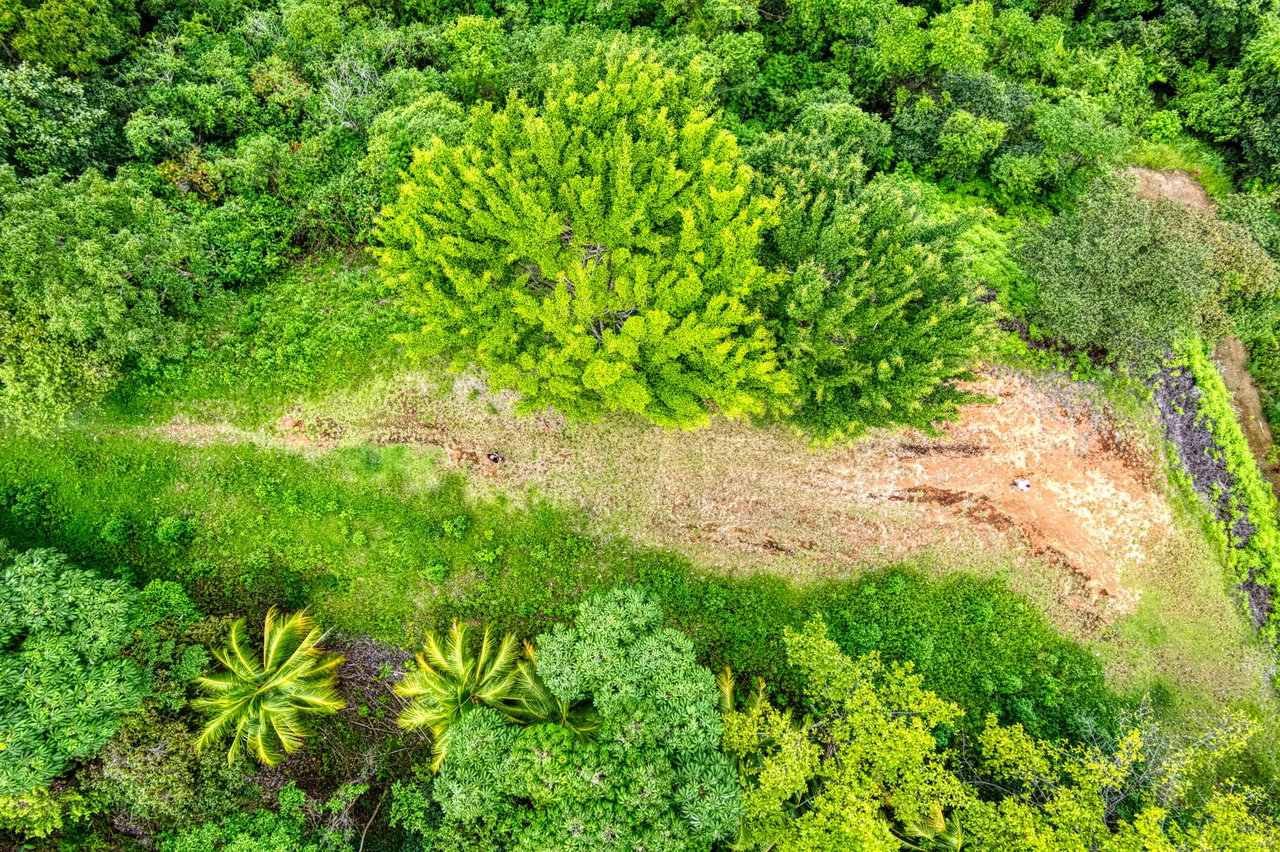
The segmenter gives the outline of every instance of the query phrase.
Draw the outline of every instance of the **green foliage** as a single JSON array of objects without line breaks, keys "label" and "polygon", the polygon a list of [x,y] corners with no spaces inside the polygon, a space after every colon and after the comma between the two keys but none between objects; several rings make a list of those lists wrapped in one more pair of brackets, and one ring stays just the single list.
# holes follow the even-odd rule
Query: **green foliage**
[{"label": "green foliage", "polygon": [[422,326],[412,343],[424,351],[449,353],[458,364],[475,363],[488,370],[493,385],[520,391],[522,412],[553,405],[573,417],[595,418],[605,410],[633,411],[663,425],[693,426],[708,421],[708,405],[726,416],[760,412],[789,385],[773,354],[773,340],[747,304],[771,286],[770,277],[754,258],[757,241],[771,211],[768,200],[749,194],[750,171],[741,161],[734,137],[718,127],[700,97],[649,53],[623,52],[621,44],[580,66],[558,66],[540,108],[513,97],[501,112],[484,105],[472,110],[466,143],[454,148],[436,139],[416,157],[399,198],[383,213],[377,254],[390,281]]},{"label": "green foliage", "polygon": [[911,573],[893,571],[864,579],[825,607],[832,636],[846,653],[856,656],[878,651],[884,658],[912,665],[931,690],[965,711],[958,726],[973,733],[991,713],[1003,722],[1021,724],[1034,736],[1047,739],[1083,737],[1113,727],[1115,706],[1105,687],[1102,669],[1089,652],[1056,634],[1030,605],[995,584],[964,577],[933,583]]},{"label": "green foliage", "polygon": [[[1179,345],[1177,352],[1195,378],[1201,395],[1198,401],[1199,409],[1221,453],[1232,482],[1229,514],[1219,522],[1232,546],[1226,548],[1223,557],[1232,578],[1238,583],[1253,580],[1272,589],[1280,588],[1280,506],[1270,485],[1263,477],[1235,414],[1232,397],[1215,365],[1201,343]],[[1244,542],[1235,535],[1237,519],[1243,516],[1253,530]],[[1275,632],[1277,625],[1269,622],[1268,631]]]},{"label": "green foliage", "polygon": [[180,711],[186,704],[189,683],[206,671],[211,661],[201,642],[204,632],[216,619],[200,620],[198,612],[180,585],[174,581],[153,580],[140,592],[133,615],[134,638],[127,650],[127,656],[136,661],[148,674],[148,703],[170,711]]},{"label": "green foliage", "polygon": [[1259,812],[1262,792],[1232,782],[1215,783],[1214,770],[1240,751],[1256,731],[1252,723],[1235,714],[1195,736],[1181,736],[1154,722],[1149,713],[1139,713],[1114,742],[1077,747],[1031,739],[1020,727],[1000,728],[991,719],[979,740],[981,756],[980,771],[1006,793],[995,802],[973,796],[963,815],[967,849],[994,850],[1021,848],[1116,852],[1139,849],[1166,852],[1189,849],[1262,850],[1280,841],[1277,825]]},{"label": "green foliage", "polygon": [[180,352],[185,335],[184,318],[194,313],[200,289],[183,267],[186,250],[181,222],[165,206],[127,179],[108,180],[92,172],[66,184],[51,176],[17,182],[0,170],[0,355],[0,417],[23,428],[39,429],[61,420],[78,405],[94,401],[114,385],[127,362],[155,366]]},{"label": "green foliage", "polygon": [[35,792],[61,774],[69,762],[92,756],[112,737],[123,714],[137,708],[146,692],[142,672],[134,662],[121,658],[131,630],[130,614],[136,602],[136,592],[120,581],[102,579],[90,572],[76,569],[61,554],[45,549],[15,554],[0,547],[0,681],[7,686],[0,695],[0,797],[33,796],[52,805],[54,800]]},{"label": "green foliage", "polygon": [[101,751],[98,760],[80,773],[80,783],[104,809],[114,809],[160,833],[232,815],[245,804],[258,798],[258,790],[245,778],[252,767],[243,758],[229,764],[223,755],[211,752],[198,753],[194,745],[196,737],[184,722],[169,717],[152,708],[126,718],[118,731]]},{"label": "green foliage", "polygon": [[468,628],[454,621],[443,640],[432,632],[427,635],[422,651],[415,658],[415,665],[395,686],[395,693],[409,701],[397,720],[399,725],[410,730],[425,727],[431,729],[433,754],[431,769],[436,772],[447,756],[450,729],[460,721],[466,712],[479,707],[501,710],[515,699],[518,690],[520,646],[512,633],[495,642],[488,628],[484,629],[478,650],[467,639]]},{"label": "green foliage", "polygon": [[1259,812],[1262,792],[1220,778],[1220,769],[1245,747],[1257,728],[1243,716],[1229,715],[1206,731],[1180,735],[1154,722],[1147,706],[1123,720],[1119,737],[1096,736],[1086,744],[1032,739],[1021,725],[1001,728],[992,715],[977,737],[977,753],[942,752],[936,733],[956,720],[960,710],[925,689],[910,667],[885,666],[874,653],[854,660],[842,655],[817,618],[801,632],[787,631],[787,651],[805,677],[808,714],[801,721],[771,706],[760,691],[738,706],[729,674],[723,680],[724,748],[737,757],[744,791],[745,816],[736,846],[743,849],[824,850],[835,848],[879,849],[1086,850],[1264,849],[1275,843],[1277,825]]},{"label": "green foliage", "polygon": [[1256,241],[1274,258],[1280,261],[1280,192],[1266,193],[1242,193],[1232,195],[1222,200],[1219,208],[1220,214],[1224,220],[1239,223],[1248,229]]},{"label": "green foliage", "polygon": [[933,730],[957,719],[961,711],[924,689],[910,666],[884,665],[874,653],[856,660],[844,656],[829,637],[821,619],[814,619],[801,631],[786,631],[788,658],[804,673],[806,706],[812,709],[799,726],[760,699],[736,710],[730,693],[726,702],[724,748],[740,760],[745,809],[739,842],[743,848],[775,848],[792,852],[851,848],[895,852],[904,846],[893,827],[931,824],[937,811],[953,809],[964,801],[965,787],[945,768]]},{"label": "green foliage", "polygon": [[230,733],[232,741],[227,760],[232,761],[241,748],[263,763],[273,765],[301,746],[303,738],[311,733],[313,717],[335,713],[346,705],[335,690],[337,668],[344,658],[320,650],[325,637],[305,611],[281,618],[273,608],[266,613],[263,632],[261,664],[249,652],[243,618],[232,625],[225,649],[213,649],[213,654],[227,671],[198,678],[196,683],[204,696],[193,701],[191,708],[211,716],[194,746],[201,751]]},{"label": "green foliage", "polygon": [[919,193],[909,184],[877,180],[848,203],[829,204],[826,198],[813,198],[804,217],[784,218],[784,230],[804,228],[812,237],[787,234],[797,266],[783,288],[775,319],[781,352],[807,396],[793,416],[796,423],[821,440],[849,439],[870,427],[909,426],[933,432],[935,422],[954,419],[961,404],[982,399],[955,386],[972,375],[968,372],[983,353],[989,318],[960,275],[951,246],[953,234],[926,221]]},{"label": "green foliage", "polygon": [[1138,370],[1151,370],[1169,351],[1174,339],[1197,334],[1204,328],[1205,311],[1217,294],[1212,269],[1212,251],[1189,225],[1195,215],[1185,207],[1169,201],[1151,203],[1135,199],[1124,182],[1104,180],[1082,197],[1076,210],[1029,234],[1020,259],[1040,291],[1034,315],[1047,331],[1078,347],[1099,347],[1125,365]]},{"label": "green foliage", "polygon": [[272,404],[284,396],[342,388],[371,375],[395,359],[397,348],[387,335],[410,328],[397,304],[387,298],[384,289],[367,258],[358,257],[345,261],[334,260],[301,269],[275,280],[270,288],[223,300],[192,328],[193,342],[182,362],[166,362],[153,369],[135,369],[111,400],[130,414],[155,413],[178,401],[196,400],[227,405],[229,418]]},{"label": "green foliage", "polygon": [[955,228],[938,227],[927,219],[920,190],[903,180],[877,179],[864,187],[857,153],[848,150],[854,142],[836,142],[839,124],[820,125],[815,121],[807,135],[773,136],[751,150],[767,192],[781,192],[780,226],[770,235],[768,258],[788,272],[768,315],[784,362],[803,394],[792,420],[821,441],[846,440],[871,427],[905,425],[932,431],[934,422],[955,418],[959,404],[979,399],[956,388],[982,353],[987,315],[968,291],[952,249]]},{"label": "green foliage", "polygon": [[119,55],[134,40],[140,25],[140,18],[133,0],[86,0],[79,2],[64,0],[7,0],[0,8],[0,37],[5,37],[9,47],[24,62],[45,64],[55,70],[81,74],[97,70],[101,64]]},{"label": "green foliage", "polygon": [[95,813],[97,809],[93,800],[74,790],[52,791],[46,788],[39,788],[16,796],[0,796],[0,831],[10,831],[29,838],[45,838],[72,826]]},{"label": "green foliage", "polygon": [[24,64],[0,70],[0,159],[11,163],[25,176],[54,172],[68,172],[80,170],[93,161],[105,143],[103,128],[108,118],[105,110],[89,102],[83,85],[67,78],[54,76],[47,67]]},{"label": "green foliage", "polygon": [[432,789],[445,819],[436,848],[455,848],[465,837],[483,836],[499,847],[519,850],[632,849],[639,845],[656,850],[706,849],[732,833],[740,815],[740,795],[729,764],[717,748],[721,733],[713,677],[695,661],[692,643],[679,632],[661,627],[661,609],[639,589],[623,587],[585,599],[572,626],[539,637],[538,670],[548,689],[564,702],[590,701],[600,718],[600,729],[591,737],[557,724],[537,724],[517,729],[486,708],[469,713],[452,729],[450,752]]},{"label": "green foliage", "polygon": [[302,852],[321,852],[322,848],[319,844],[308,841],[302,807],[306,796],[291,782],[279,791],[279,811],[260,809],[231,816],[214,823],[208,823],[172,832],[162,837],[158,845],[160,852],[266,852],[279,852],[286,849]]}]

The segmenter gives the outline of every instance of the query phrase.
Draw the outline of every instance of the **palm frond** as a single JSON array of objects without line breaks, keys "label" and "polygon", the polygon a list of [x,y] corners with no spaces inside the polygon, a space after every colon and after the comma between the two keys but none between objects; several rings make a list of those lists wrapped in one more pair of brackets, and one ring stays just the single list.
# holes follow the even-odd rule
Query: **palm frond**
[{"label": "palm frond", "polygon": [[228,753],[229,761],[243,747],[261,762],[272,765],[299,748],[311,729],[311,717],[336,713],[346,705],[336,691],[336,670],[344,658],[322,650],[319,646],[327,634],[320,632],[305,611],[289,616],[282,616],[272,607],[264,619],[261,665],[247,651],[249,645],[242,620],[232,625],[225,648],[214,650],[214,656],[226,670],[195,679],[202,696],[192,701],[193,709],[211,716],[195,743],[200,751],[231,732],[232,741]]},{"label": "palm frond", "polygon": [[433,769],[439,769],[447,749],[449,728],[473,707],[484,706],[506,712],[517,692],[519,645],[514,636],[507,634],[497,641],[489,628],[482,631],[478,648],[473,648],[467,626],[454,621],[443,637],[432,634],[426,636],[413,668],[392,689],[409,702],[398,718],[398,724],[405,729],[430,728],[433,736]]}]

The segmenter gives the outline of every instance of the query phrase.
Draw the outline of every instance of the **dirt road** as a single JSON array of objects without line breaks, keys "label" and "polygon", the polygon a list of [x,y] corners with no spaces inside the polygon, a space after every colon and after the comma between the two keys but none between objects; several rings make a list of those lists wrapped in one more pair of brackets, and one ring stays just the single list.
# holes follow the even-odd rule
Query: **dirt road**
[{"label": "dirt road", "polygon": [[[1137,596],[1125,583],[1126,572],[1157,549],[1171,522],[1155,448],[1118,432],[1115,423],[1084,398],[1080,385],[1000,369],[972,385],[996,404],[967,406],[941,439],[900,432],[874,434],[845,449],[817,450],[784,428],[721,421],[697,432],[666,430],[623,417],[592,425],[569,424],[553,414],[524,419],[509,413],[510,397],[486,394],[474,379],[420,379],[389,384],[380,403],[344,421],[330,402],[323,410],[292,409],[255,440],[309,453],[356,442],[438,449],[443,468],[469,470],[479,491],[540,494],[558,504],[579,507],[592,527],[649,545],[676,547],[707,565],[732,571],[764,569],[808,579],[860,572],[866,565],[928,556],[942,564],[1030,560],[1059,575],[1043,579],[1059,587],[1058,599],[1106,618],[1132,610]],[[165,427],[166,437],[186,442],[244,440],[246,435],[223,427],[174,422]],[[1015,478],[1028,481],[1027,491],[1014,487]]]}]

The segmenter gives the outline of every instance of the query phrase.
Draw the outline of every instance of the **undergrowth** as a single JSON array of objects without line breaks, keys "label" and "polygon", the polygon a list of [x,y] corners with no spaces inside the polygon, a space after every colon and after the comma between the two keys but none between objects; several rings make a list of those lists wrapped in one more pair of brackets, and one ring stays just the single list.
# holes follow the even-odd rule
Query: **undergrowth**
[{"label": "undergrowth", "polygon": [[166,414],[175,404],[192,403],[205,407],[216,406],[227,419],[240,424],[256,424],[264,407],[279,407],[282,400],[345,388],[380,372],[392,372],[400,351],[392,338],[412,325],[397,303],[389,297],[370,259],[361,252],[350,256],[334,255],[300,267],[274,281],[271,287],[229,295],[203,317],[185,358],[163,363],[153,369],[137,369],[107,402],[115,418],[136,421],[149,414]]},{"label": "undergrowth", "polygon": [[[1202,342],[1177,346],[1178,353],[1194,376],[1201,395],[1198,408],[1222,454],[1225,466],[1232,479],[1230,516],[1221,522],[1226,536],[1241,513],[1255,529],[1245,542],[1233,541],[1224,550],[1224,557],[1229,574],[1234,582],[1241,583],[1251,579],[1273,590],[1280,588],[1280,529],[1277,522],[1278,510],[1275,494],[1262,476],[1237,420],[1230,394]],[[1276,621],[1274,615],[1265,628],[1270,638],[1275,639]]]}]

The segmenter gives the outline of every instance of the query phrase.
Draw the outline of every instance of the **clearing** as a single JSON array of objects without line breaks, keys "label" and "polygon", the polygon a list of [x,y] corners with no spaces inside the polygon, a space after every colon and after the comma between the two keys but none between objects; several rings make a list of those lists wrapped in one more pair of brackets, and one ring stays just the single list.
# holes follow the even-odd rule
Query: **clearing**
[{"label": "clearing", "polygon": [[[190,406],[201,418],[176,417],[147,431],[187,444],[249,441],[307,455],[358,445],[401,445],[436,462],[437,469],[466,471],[477,494],[537,495],[580,512],[587,532],[680,551],[708,570],[737,573],[768,571],[803,581],[852,576],[890,562],[908,562],[936,576],[961,571],[1002,579],[1037,606],[1062,632],[1091,643],[1122,690],[1167,681],[1191,703],[1270,703],[1266,684],[1272,663],[1222,578],[1221,568],[1167,477],[1153,416],[1131,419],[1115,415],[1089,384],[990,366],[971,388],[993,399],[995,404],[967,406],[939,439],[915,433],[876,433],[842,449],[815,449],[786,428],[718,420],[702,431],[666,430],[629,417],[610,417],[597,424],[568,423],[555,414],[516,417],[509,393],[490,394],[474,376],[447,376],[442,370],[368,383],[344,396],[299,401],[286,411],[261,412],[268,426],[249,431],[209,418],[210,406]],[[1016,477],[1030,480],[1029,491],[1014,487]]]}]

